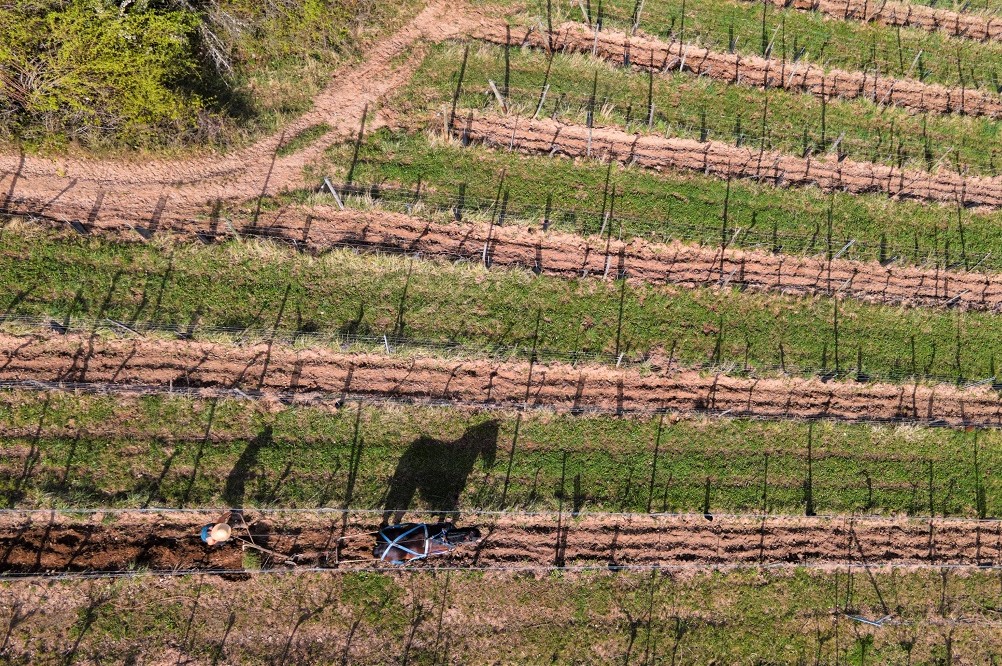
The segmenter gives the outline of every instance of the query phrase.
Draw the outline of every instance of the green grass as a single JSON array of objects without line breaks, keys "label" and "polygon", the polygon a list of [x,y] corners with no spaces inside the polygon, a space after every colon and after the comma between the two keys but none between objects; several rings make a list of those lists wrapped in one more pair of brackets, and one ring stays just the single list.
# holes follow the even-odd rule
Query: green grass
[{"label": "green grass", "polygon": [[[22,621],[13,625],[8,653],[14,663],[96,654],[111,663],[176,654],[208,662],[221,655],[236,663],[339,663],[347,653],[349,663],[373,664],[396,660],[417,665],[472,660],[482,663],[651,663],[804,664],[808,663],[881,664],[993,663],[1002,648],[996,617],[999,574],[986,571],[857,571],[837,571],[621,572],[513,574],[411,571],[406,574],[342,573],[255,576],[241,582],[202,577],[3,582],[1,590],[9,598],[27,597]],[[885,605],[895,622],[875,630],[845,616],[883,617]]]},{"label": "green grass", "polygon": [[306,147],[319,138],[323,136],[330,131],[330,126],[325,123],[320,123],[306,128],[287,140],[276,150],[276,157],[284,157],[293,154]]},{"label": "green grass", "polygon": [[[795,54],[802,53],[799,60],[850,71],[879,69],[880,76],[910,76],[927,82],[995,90],[1002,72],[1002,44],[950,38],[942,34],[915,29],[897,29],[877,24],[831,19],[819,13],[767,7],[764,45],[762,25],[763,4],[727,0],[685,1],[684,36],[682,32],[682,0],[667,0],[656,3],[645,3],[639,27],[650,34],[663,38],[682,39],[723,51],[729,48],[732,32],[738,54],[762,55],[771,43],[771,56],[795,60]],[[604,26],[630,30],[635,0],[606,0],[603,4]],[[558,0],[554,4],[554,26],[563,20],[584,21],[581,10],[567,0]],[[528,18],[545,22],[546,3],[536,0],[527,7]],[[591,2],[593,22],[597,15],[597,2]]]},{"label": "green grass", "polygon": [[[1002,330],[993,314],[878,306],[846,301],[839,305],[839,347],[836,359],[832,299],[626,284],[590,278],[567,280],[516,270],[495,270],[386,256],[360,256],[341,250],[313,258],[266,242],[232,242],[216,246],[115,244],[96,238],[71,237],[60,241],[42,232],[0,236],[0,288],[9,295],[0,305],[7,315],[49,315],[60,321],[83,318],[198,326],[405,336],[435,341],[467,343],[479,347],[520,345],[526,355],[533,342],[536,310],[542,312],[538,344],[545,352],[622,354],[629,360],[657,351],[686,364],[733,364],[737,368],[774,367],[784,361],[788,368],[853,371],[859,354],[863,372],[877,377],[913,375],[978,378],[994,376],[994,357],[1002,342]],[[276,321],[283,299],[285,307],[281,321]]]},{"label": "green grass", "polygon": [[[726,181],[693,173],[655,173],[636,167],[609,167],[596,161],[524,156],[480,147],[461,148],[457,143],[380,130],[363,142],[354,174],[355,184],[380,184],[412,189],[402,197],[410,201],[420,181],[422,197],[430,206],[453,206],[461,186],[465,188],[467,209],[494,207],[502,169],[505,174],[509,216],[539,226],[549,196],[553,210],[550,217],[554,229],[596,235],[602,227],[602,208],[607,174],[616,191],[613,231],[625,238],[639,237],[657,241],[676,239],[719,246],[724,204],[728,200],[728,237],[732,247],[753,247],[790,254],[822,255],[827,252],[828,216],[831,211],[833,254],[852,238],[857,241],[842,257],[871,261],[896,257],[903,262],[993,271],[1002,267],[1002,213],[959,212],[955,207],[894,201],[880,195],[827,194],[816,188],[777,188],[748,181],[731,181],[729,197]],[[353,145],[345,144],[329,150],[325,159],[311,168],[306,178],[319,183],[324,176],[343,179],[351,162]],[[306,201],[306,192],[290,198]]]},{"label": "green grass", "polygon": [[[994,176],[1000,163],[999,124],[990,119],[948,114],[914,114],[897,107],[881,107],[864,100],[833,100],[824,106],[825,126],[822,132],[822,102],[816,96],[775,89],[768,92],[749,87],[729,85],[676,72],[652,77],[610,65],[584,55],[555,55],[547,81],[550,88],[538,115],[585,124],[592,89],[595,85],[595,123],[640,132],[761,147],[802,155],[808,150],[815,154],[834,149],[851,158],[922,170],[939,166]],[[414,117],[451,101],[462,59],[463,47],[452,43],[435,48],[407,87],[394,102]],[[547,67],[547,55],[539,50],[515,48],[510,51],[509,93],[510,111],[526,118],[536,112]],[[504,48],[482,45],[470,51],[459,108],[480,108],[486,103],[501,112],[486,82],[493,79],[502,91],[505,83]],[[655,111],[653,128],[647,129],[649,82]]]},{"label": "green grass", "polygon": [[[0,504],[17,508],[133,507],[150,506],[201,507],[236,506],[385,508],[387,492],[397,500],[388,508],[452,509],[451,502],[422,493],[444,485],[460,489],[460,509],[568,510],[630,512],[763,512],[804,515],[810,501],[816,514],[870,513],[983,517],[1002,515],[1002,432],[971,433],[914,427],[881,427],[730,420],[623,419],[473,411],[439,408],[369,406],[336,411],[302,406],[269,413],[239,401],[206,402],[179,397],[118,398],[53,394],[4,393],[0,395],[0,419],[9,427],[38,433],[38,437],[9,437],[1,444]],[[392,480],[402,471],[423,479],[424,491],[409,499]],[[113,418],[118,436],[66,436],[58,433],[105,431]],[[812,479],[810,498],[805,485],[809,465]]]}]

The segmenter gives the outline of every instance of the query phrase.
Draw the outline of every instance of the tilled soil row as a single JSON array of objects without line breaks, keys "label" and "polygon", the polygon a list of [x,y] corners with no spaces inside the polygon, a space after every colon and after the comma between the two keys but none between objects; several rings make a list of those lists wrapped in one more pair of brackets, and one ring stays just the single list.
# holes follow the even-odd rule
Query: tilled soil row
[{"label": "tilled soil row", "polygon": [[374,397],[418,402],[439,401],[472,405],[506,407],[537,406],[565,412],[647,413],[663,409],[691,412],[707,411],[768,418],[824,418],[851,421],[916,421],[955,426],[1002,427],[1002,397],[987,387],[960,388],[950,385],[863,383],[787,377],[743,377],[673,368],[656,357],[644,368],[581,364],[391,356],[379,354],[350,354],[327,348],[294,349],[270,342],[244,346],[186,340],[139,339],[131,340],[54,334],[25,336],[0,335],[0,381],[76,382],[110,384],[121,387],[194,387],[202,389],[236,389],[288,394],[289,399],[305,401],[324,396]]},{"label": "tilled soil row", "polygon": [[837,293],[868,302],[930,306],[955,305],[965,309],[1002,310],[1002,281],[988,274],[918,268],[813,256],[794,256],[768,252],[724,249],[678,242],[663,244],[635,239],[628,241],[481,223],[436,223],[396,213],[293,209],[262,219],[258,227],[279,238],[303,244],[315,250],[344,245],[365,248],[401,250],[430,257],[457,258],[486,262],[490,265],[524,267],[543,274],[565,277],[603,276],[610,278],[625,276],[635,282],[692,286],[718,285],[802,295]]},{"label": "tilled soil row", "polygon": [[[924,306],[955,306],[961,309],[1002,310],[1002,281],[988,274],[859,261],[746,250],[725,249],[678,242],[667,244],[588,237],[519,226],[501,226],[482,223],[439,223],[397,213],[317,208],[290,208],[261,215],[256,224],[248,223],[234,227],[241,237],[261,237],[283,241],[315,253],[344,246],[381,251],[414,253],[425,257],[486,262],[491,266],[522,267],[543,274],[569,278],[595,276],[613,278],[624,276],[635,283],[674,284],[686,286],[730,286],[752,290],[802,295],[837,294],[873,303]],[[230,229],[208,221],[178,220],[161,228],[188,240],[230,238]],[[100,220],[87,230],[139,241],[131,226]]]},{"label": "tilled soil row", "polygon": [[672,170],[696,171],[721,177],[747,178],[782,186],[818,186],[823,189],[857,193],[882,193],[892,197],[996,208],[1002,205],[1002,177],[966,177],[950,172],[929,173],[829,156],[804,158],[775,151],[765,151],[713,141],[701,142],[695,140],[628,133],[618,129],[567,124],[548,119],[535,120],[510,116],[478,115],[470,112],[465,116],[456,116],[451,130],[466,142],[476,142],[529,154],[562,155],[574,158],[579,157],[609,158],[625,164],[634,164],[657,171]]},{"label": "tilled soil row", "polygon": [[[969,12],[961,12],[911,3],[885,0],[769,0],[773,6],[808,11],[815,11],[839,19],[922,29],[931,32],[943,32],[951,36],[983,41],[1002,39],[1002,19]],[[745,0],[756,4],[759,0]]]},{"label": "tilled soil row", "polygon": [[[1002,117],[1002,97],[986,90],[958,88],[862,72],[831,69],[805,63],[790,63],[784,60],[714,51],[691,44],[667,43],[639,33],[632,37],[623,32],[603,30],[597,34],[582,23],[568,22],[555,29],[551,36],[544,31],[528,28],[512,29],[510,33],[513,44],[570,52],[591,53],[617,65],[657,71],[683,71],[725,82],[763,88],[781,88],[829,98],[870,99],[875,103],[893,105],[920,112],[959,113],[975,116]],[[490,43],[503,44],[509,41],[503,22],[477,29],[473,36]]]},{"label": "tilled soil row", "polygon": [[[783,565],[839,566],[924,565],[981,566],[1002,564],[1002,528],[999,523],[968,520],[916,520],[888,518],[634,515],[554,514],[533,515],[503,514],[458,516],[457,525],[479,527],[482,540],[413,566],[470,566],[487,568],[560,567]],[[139,513],[95,514],[74,518],[45,513],[7,514],[0,519],[0,575],[93,571],[116,572],[141,568],[157,571],[240,571],[258,564],[244,559],[245,552],[257,554],[262,568],[317,567],[365,568],[384,565],[373,558],[374,532],[379,529],[379,514],[346,517],[342,514],[244,514],[244,522],[234,521],[233,539],[218,547],[208,547],[199,538],[200,529],[220,516],[208,513]],[[414,520],[430,520],[426,517],[410,516]]]}]

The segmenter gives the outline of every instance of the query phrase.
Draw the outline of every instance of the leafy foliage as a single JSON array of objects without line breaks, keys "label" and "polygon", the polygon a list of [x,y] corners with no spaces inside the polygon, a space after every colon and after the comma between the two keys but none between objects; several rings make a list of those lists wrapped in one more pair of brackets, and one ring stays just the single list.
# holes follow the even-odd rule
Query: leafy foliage
[{"label": "leafy foliage", "polygon": [[194,38],[199,19],[191,12],[145,8],[125,12],[109,4],[76,1],[61,7],[56,4],[21,2],[0,21],[0,62],[6,95],[0,101],[6,132],[33,142],[42,142],[50,132],[85,143],[109,134],[130,145],[144,145],[167,133],[191,133],[205,100],[195,89],[199,68]]},{"label": "leafy foliage", "polygon": [[22,143],[29,148],[58,148],[72,143],[91,148],[131,146],[141,148],[182,147],[194,144],[232,145],[255,131],[273,129],[287,116],[304,112],[334,66],[358,54],[358,43],[368,37],[367,26],[387,27],[409,2],[388,5],[371,0],[121,0],[13,0],[12,4],[0,7],[0,139]]}]

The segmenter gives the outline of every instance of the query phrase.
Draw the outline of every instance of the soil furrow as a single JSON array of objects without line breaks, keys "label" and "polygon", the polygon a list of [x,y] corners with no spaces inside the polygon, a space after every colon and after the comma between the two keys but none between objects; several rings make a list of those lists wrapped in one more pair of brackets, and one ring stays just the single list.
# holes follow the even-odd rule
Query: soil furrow
[{"label": "soil furrow", "polygon": [[[924,565],[981,566],[1002,564],[998,522],[893,518],[712,516],[567,514],[537,515],[469,515],[457,516],[457,524],[478,526],[483,536],[480,542],[413,566],[473,566],[491,568],[538,566],[702,566],[807,564],[814,566],[864,565]],[[339,514],[245,514],[246,528],[238,522],[231,542],[209,549],[198,537],[201,526],[214,522],[219,514],[188,512],[99,514],[73,518],[45,513],[7,514],[0,518],[0,573],[19,574],[83,571],[121,571],[139,567],[154,570],[243,570],[245,552],[257,552],[263,568],[306,566],[360,568],[380,565],[372,559],[373,531],[380,529],[378,513],[344,518]],[[251,541],[265,551],[244,546]]]},{"label": "soil furrow", "polygon": [[[997,40],[1002,39],[1002,19],[969,12],[962,12],[905,2],[897,2],[885,0],[768,0],[775,7],[818,12],[833,18],[886,25],[915,28],[980,41]],[[758,2],[758,0],[744,0],[748,2]]]},{"label": "soil furrow", "polygon": [[[681,242],[653,243],[638,239],[628,241],[591,237],[513,225],[500,226],[483,223],[442,223],[391,212],[346,210],[317,207],[308,209],[292,208],[260,215],[258,222],[233,226],[240,236],[278,240],[315,253],[338,247],[412,253],[429,258],[483,262],[485,245],[489,266],[524,268],[542,274],[568,278],[600,276],[612,279],[623,276],[635,283],[717,286],[800,295],[833,294],[874,303],[997,311],[1002,310],[1002,281],[991,274],[841,259],[829,260],[821,253],[805,257],[774,252],[713,247]],[[208,221],[174,220],[159,228],[186,240],[230,238],[230,228]],[[88,229],[120,240],[141,241],[131,225],[101,219]]]},{"label": "soil furrow", "polygon": [[241,346],[185,340],[139,339],[129,340],[54,334],[25,336],[0,335],[0,381],[92,382],[128,386],[220,388],[289,393],[305,401],[315,394],[384,397],[414,401],[448,401],[501,407],[536,406],[562,411],[650,412],[655,410],[708,411],[769,418],[826,418],[850,421],[917,421],[956,426],[1002,427],[1002,397],[986,386],[963,389],[950,385],[866,383],[785,377],[743,377],[664,367],[666,359],[652,358],[650,365],[639,369],[586,364],[546,363],[352,354],[326,348],[295,349],[271,343]]},{"label": "soil furrow", "polygon": [[[485,251],[490,266],[524,267],[543,274],[565,277],[602,276],[612,278],[623,276],[637,282],[691,286],[718,285],[802,295],[839,293],[844,296],[875,303],[957,307],[982,310],[1002,310],[1002,282],[993,275],[840,259],[828,260],[824,255],[796,256],[761,251],[725,249],[678,242],[666,244],[637,240],[623,241],[514,226],[501,226],[478,223],[438,223],[390,212],[337,211],[330,209],[290,209],[261,219],[260,226],[270,235],[320,251],[338,245],[406,251],[429,257],[483,261]],[[196,224],[177,228],[183,233],[194,234],[207,229]]]},{"label": "soil furrow", "polygon": [[1002,177],[966,177],[946,171],[930,173],[828,156],[804,158],[783,153],[736,146],[716,141],[700,142],[695,140],[628,133],[618,129],[567,124],[548,119],[535,120],[510,116],[476,115],[470,112],[464,117],[456,116],[451,130],[466,143],[475,142],[528,154],[561,155],[573,158],[581,157],[606,158],[658,171],[672,170],[695,171],[724,178],[746,178],[781,186],[817,186],[823,189],[856,193],[880,193],[897,198],[996,208],[1002,206]]},{"label": "soil furrow", "polygon": [[[724,82],[763,88],[780,88],[829,98],[868,99],[877,104],[897,106],[919,112],[954,113],[995,118],[1002,117],[1002,96],[980,89],[956,88],[870,73],[823,68],[817,65],[715,51],[691,44],[667,43],[640,33],[631,37],[625,33],[606,29],[596,34],[583,24],[568,22],[555,29],[552,36],[534,28],[519,27],[510,31],[512,43],[557,51],[588,53],[618,65],[658,71],[682,71]],[[509,39],[503,22],[474,31],[474,36],[486,42],[504,44]]]}]

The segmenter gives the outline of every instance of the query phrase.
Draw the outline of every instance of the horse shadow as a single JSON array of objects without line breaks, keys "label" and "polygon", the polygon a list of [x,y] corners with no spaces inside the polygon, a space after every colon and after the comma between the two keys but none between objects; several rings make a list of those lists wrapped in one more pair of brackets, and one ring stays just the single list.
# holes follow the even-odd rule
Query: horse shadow
[{"label": "horse shadow", "polygon": [[499,423],[496,419],[469,428],[456,440],[448,441],[422,436],[412,442],[400,458],[384,499],[382,525],[399,524],[417,497],[442,522],[459,508],[459,499],[479,458],[485,470],[491,468],[496,458]]}]

